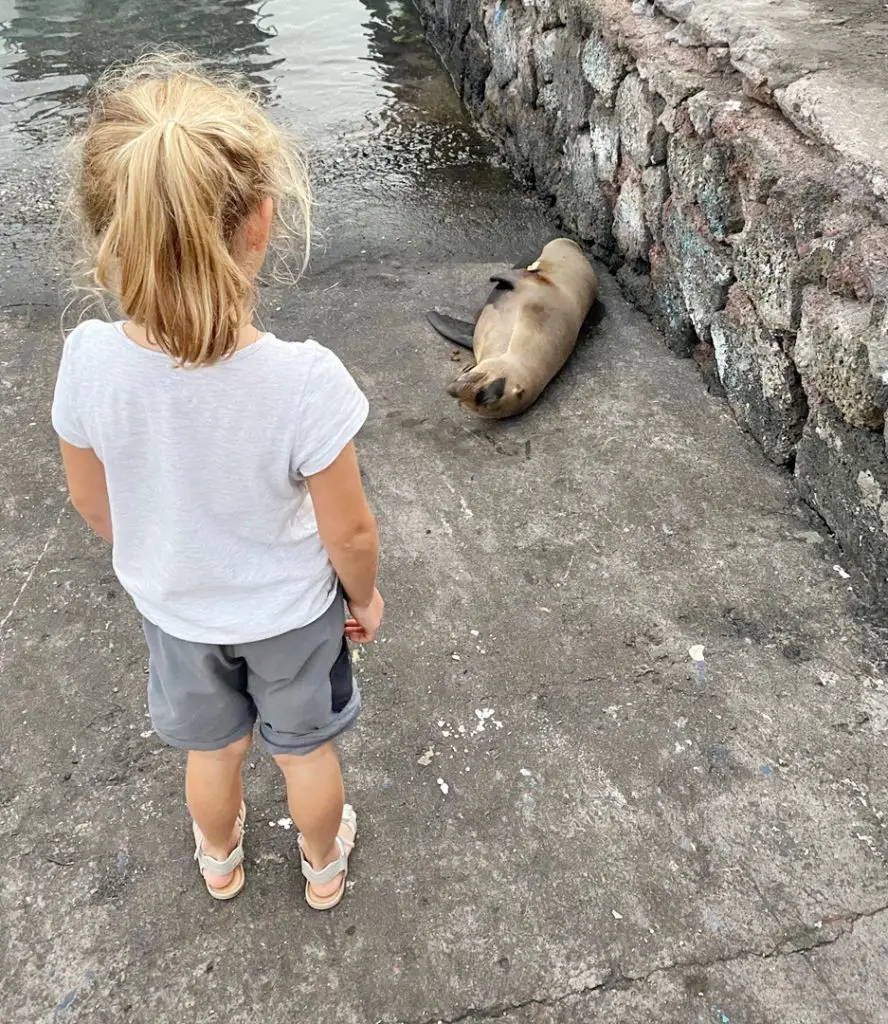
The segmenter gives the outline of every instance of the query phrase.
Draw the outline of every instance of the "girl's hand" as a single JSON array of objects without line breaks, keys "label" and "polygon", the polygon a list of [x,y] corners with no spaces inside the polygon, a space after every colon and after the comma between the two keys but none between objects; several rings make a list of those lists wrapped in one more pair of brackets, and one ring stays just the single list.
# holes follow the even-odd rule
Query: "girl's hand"
[{"label": "girl's hand", "polygon": [[354,643],[364,644],[372,642],[376,636],[382,620],[384,607],[384,602],[377,588],[370,602],[367,606],[360,606],[351,602],[347,602],[351,617],[345,621],[345,633],[348,640]]}]

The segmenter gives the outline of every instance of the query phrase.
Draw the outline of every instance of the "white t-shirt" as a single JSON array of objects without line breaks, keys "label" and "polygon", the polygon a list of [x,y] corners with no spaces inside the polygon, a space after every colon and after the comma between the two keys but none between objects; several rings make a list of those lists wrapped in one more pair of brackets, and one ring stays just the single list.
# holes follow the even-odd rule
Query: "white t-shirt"
[{"label": "white t-shirt", "polygon": [[79,325],[65,340],[51,417],[57,434],[71,445],[93,449],[104,465],[111,508],[114,571],[144,617],[169,634],[185,640],[217,644],[245,643],[277,635],[313,622],[329,607],[336,594],[336,577],[320,539],[305,478],[328,467],[363,426],[368,410],[367,399],[334,353],[314,342],[286,343],[268,333],[222,362],[203,368],[178,368],[167,355],[142,348],[125,335],[121,324],[90,320]]}]

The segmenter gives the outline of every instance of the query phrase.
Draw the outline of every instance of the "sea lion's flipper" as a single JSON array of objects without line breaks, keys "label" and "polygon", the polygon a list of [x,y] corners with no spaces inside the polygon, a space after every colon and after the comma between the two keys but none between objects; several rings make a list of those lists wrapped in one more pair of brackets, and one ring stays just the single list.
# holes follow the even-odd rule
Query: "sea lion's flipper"
[{"label": "sea lion's flipper", "polygon": [[490,281],[496,285],[498,289],[510,290],[514,289],[519,280],[528,277],[533,277],[535,272],[525,267],[521,267],[502,272],[491,276]]},{"label": "sea lion's flipper", "polygon": [[473,349],[474,324],[438,313],[431,310],[426,316],[433,329],[446,339],[469,350]]}]

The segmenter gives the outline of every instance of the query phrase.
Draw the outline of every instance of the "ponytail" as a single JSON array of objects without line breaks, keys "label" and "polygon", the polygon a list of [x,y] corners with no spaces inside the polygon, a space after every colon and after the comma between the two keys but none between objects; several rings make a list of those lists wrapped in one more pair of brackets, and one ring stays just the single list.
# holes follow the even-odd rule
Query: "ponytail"
[{"label": "ponytail", "polygon": [[198,366],[218,361],[236,350],[240,328],[251,320],[256,299],[252,276],[244,263],[239,230],[268,195],[278,204],[295,194],[308,252],[310,196],[304,166],[251,97],[227,85],[220,85],[175,64],[162,75],[138,65],[132,83],[103,88],[84,139],[78,191],[82,214],[94,243],[94,277],[98,286],[115,294],[124,313],[147,332],[150,341],[183,365]]}]

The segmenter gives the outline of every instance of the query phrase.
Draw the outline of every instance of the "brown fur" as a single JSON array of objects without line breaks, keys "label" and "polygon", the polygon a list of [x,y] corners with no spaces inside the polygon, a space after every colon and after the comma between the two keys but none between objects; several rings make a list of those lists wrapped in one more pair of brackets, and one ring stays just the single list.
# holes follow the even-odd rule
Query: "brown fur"
[{"label": "brown fur", "polygon": [[474,330],[473,347],[476,363],[461,372],[447,389],[464,406],[483,418],[498,419],[514,416],[524,411],[534,403],[571,355],[584,320],[597,297],[597,280],[594,270],[578,245],[569,239],[556,239],[545,246],[538,261],[526,270],[514,270],[492,278],[498,284],[481,313]]}]

